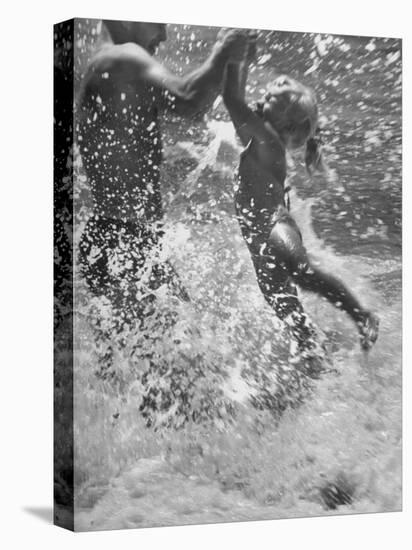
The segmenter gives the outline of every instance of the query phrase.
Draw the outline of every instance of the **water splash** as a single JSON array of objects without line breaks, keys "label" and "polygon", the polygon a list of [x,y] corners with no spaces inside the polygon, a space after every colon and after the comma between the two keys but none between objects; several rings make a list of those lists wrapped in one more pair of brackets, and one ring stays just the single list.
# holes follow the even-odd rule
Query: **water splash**
[{"label": "water splash", "polygon": [[[381,336],[366,362],[359,350],[355,328],[344,315],[313,295],[301,295],[305,308],[334,341],[333,370],[314,385],[304,404],[287,409],[280,418],[272,414],[279,381],[279,366],[287,367],[288,346],[280,324],[260,294],[247,250],[239,233],[233,210],[233,177],[240,151],[230,122],[209,121],[207,139],[197,144],[182,141],[169,149],[165,169],[165,195],[169,176],[180,190],[171,192],[167,215],[167,229],[162,253],[172,259],[191,296],[191,304],[180,304],[160,292],[158,296],[159,316],[149,328],[156,341],[145,340],[151,351],[144,349],[145,334],[133,327],[119,336],[129,344],[113,341],[116,378],[96,378],[99,357],[94,345],[90,316],[96,307],[110,330],[113,317],[108,303],[91,299],[78,279],[76,311],[75,419],[76,505],[84,525],[96,528],[130,526],[324,514],[335,494],[351,495],[338,508],[343,513],[399,510],[401,494],[401,420],[400,263],[396,258],[375,262],[358,248],[351,253],[337,255],[314,230],[311,209],[317,205],[292,192],[292,211],[302,230],[306,247],[329,269],[337,272],[381,317]],[[158,412],[150,430],[140,408],[147,387],[160,388],[167,397],[176,389],[174,379],[185,380],[185,390]],[[178,320],[167,334],[160,334],[154,325],[171,312]],[[161,376],[156,377],[146,356],[154,350],[159,359]],[[179,418],[178,430],[153,430]],[[182,500],[168,498],[176,493],[181,488]],[[195,418],[186,419],[187,410],[196,412]],[[144,484],[144,477],[157,483]],[[159,475],[151,478],[154,467]],[[140,502],[141,514],[135,513]]]}]

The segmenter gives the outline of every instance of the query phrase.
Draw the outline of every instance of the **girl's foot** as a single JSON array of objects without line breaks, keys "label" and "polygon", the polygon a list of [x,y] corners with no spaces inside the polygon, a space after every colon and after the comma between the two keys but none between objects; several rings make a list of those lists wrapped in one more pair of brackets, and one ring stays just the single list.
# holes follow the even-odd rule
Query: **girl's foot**
[{"label": "girl's foot", "polygon": [[330,360],[326,345],[326,337],[313,323],[306,314],[301,313],[298,317],[294,319],[294,325],[289,327],[290,343],[290,351],[289,360],[290,364],[301,365],[306,374],[312,378],[319,378],[319,376],[327,371]]},{"label": "girl's foot", "polygon": [[369,351],[376,341],[378,337],[379,327],[379,320],[377,316],[370,312],[365,312],[362,319],[357,323],[358,325],[360,336],[360,342],[361,348],[365,351]]}]

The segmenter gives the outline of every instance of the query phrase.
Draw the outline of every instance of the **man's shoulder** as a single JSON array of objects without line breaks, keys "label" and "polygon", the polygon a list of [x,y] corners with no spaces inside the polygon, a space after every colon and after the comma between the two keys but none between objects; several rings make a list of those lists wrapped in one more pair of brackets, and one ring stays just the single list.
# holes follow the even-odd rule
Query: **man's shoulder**
[{"label": "man's shoulder", "polygon": [[115,68],[118,64],[135,63],[140,60],[143,62],[148,56],[147,52],[140,46],[134,43],[126,43],[124,44],[105,44],[96,51],[90,61],[89,65],[90,69],[99,71],[106,69]]},{"label": "man's shoulder", "polygon": [[[142,51],[148,55],[141,47],[136,44],[130,43],[119,45],[107,44],[98,49],[90,60],[86,71],[82,80],[81,103],[86,104],[89,97],[99,95],[103,102],[115,98],[120,98],[125,94],[132,93],[139,98],[141,105],[146,101],[151,104],[157,95],[154,91],[153,87],[145,76],[150,67],[139,67],[139,62],[136,58]],[[130,59],[133,55],[134,59]]]}]

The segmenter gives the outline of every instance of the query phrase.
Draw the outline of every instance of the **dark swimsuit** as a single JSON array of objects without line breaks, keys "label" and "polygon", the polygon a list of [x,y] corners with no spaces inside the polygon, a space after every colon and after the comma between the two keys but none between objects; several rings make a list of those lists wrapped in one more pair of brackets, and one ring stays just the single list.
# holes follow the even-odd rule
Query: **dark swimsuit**
[{"label": "dark swimsuit", "polygon": [[[145,268],[145,262],[149,255],[153,255],[150,275],[147,282],[149,291],[158,288],[163,284],[173,284],[177,282],[177,276],[171,264],[167,261],[156,259],[163,234],[162,228],[152,228],[150,224],[138,220],[134,222],[124,220],[104,218],[94,214],[88,221],[80,242],[79,251],[79,258],[82,265],[82,271],[90,289],[97,295],[105,295],[110,298],[112,293],[116,294],[120,291],[126,292],[139,285],[139,275]],[[182,287],[176,294],[184,292]]]},{"label": "dark swimsuit", "polygon": [[[283,319],[291,313],[302,308],[297,298],[297,292],[289,271],[282,261],[277,258],[275,253],[268,243],[269,236],[275,224],[282,220],[290,220],[289,207],[289,187],[283,188],[286,201],[271,208],[259,208],[250,190],[250,182],[243,180],[241,166],[250,153],[251,140],[242,153],[237,178],[237,188],[235,192],[235,207],[238,221],[245,241],[249,249],[255,269],[259,286],[267,302],[276,312],[279,318]],[[269,177],[252,157],[248,159],[255,174],[255,180],[264,181]],[[267,188],[267,203],[269,207],[273,201],[273,190],[279,183],[274,181],[266,184]]]}]

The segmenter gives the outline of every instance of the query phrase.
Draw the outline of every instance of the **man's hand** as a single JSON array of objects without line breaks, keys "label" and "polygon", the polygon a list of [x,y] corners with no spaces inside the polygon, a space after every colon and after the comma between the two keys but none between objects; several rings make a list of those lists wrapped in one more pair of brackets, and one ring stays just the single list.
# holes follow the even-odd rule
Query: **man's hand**
[{"label": "man's hand", "polygon": [[236,63],[240,63],[245,59],[247,54],[249,41],[248,36],[248,31],[240,29],[230,29],[222,28],[217,35],[217,43],[221,49],[228,57],[228,61]]}]

